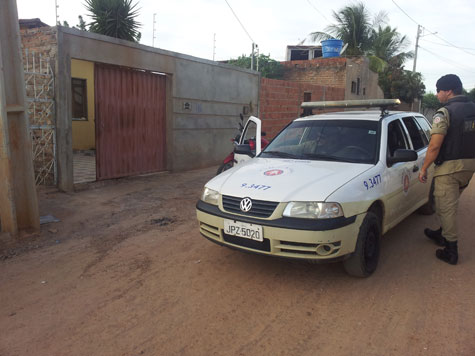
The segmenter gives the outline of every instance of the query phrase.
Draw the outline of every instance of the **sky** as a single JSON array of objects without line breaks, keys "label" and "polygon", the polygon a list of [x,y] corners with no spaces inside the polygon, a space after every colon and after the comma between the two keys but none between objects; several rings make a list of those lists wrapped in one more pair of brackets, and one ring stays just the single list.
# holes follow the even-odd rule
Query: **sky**
[{"label": "sky", "polygon": [[[224,60],[250,54],[253,42],[258,45],[260,53],[279,61],[285,60],[286,45],[296,45],[305,39],[305,44],[311,45],[309,34],[315,31],[324,31],[328,25],[334,23],[333,12],[355,2],[344,0],[324,1],[320,0],[138,0],[132,0],[140,8],[137,20],[141,23],[141,44],[212,60]],[[471,0],[365,0],[364,3],[372,16],[382,11],[387,12],[387,23],[409,39],[408,49],[414,52],[418,25],[422,25],[415,70],[422,73],[427,92],[435,92],[435,83],[440,76],[450,73],[459,75],[467,91],[475,87],[475,2]],[[17,0],[19,19],[38,18],[50,25],[54,25],[56,15],[55,0]],[[86,22],[90,21],[83,0],[56,0],[58,21],[67,21],[71,27],[78,24],[78,15],[82,15]],[[414,61],[409,59],[405,64],[405,69],[412,70]]]}]

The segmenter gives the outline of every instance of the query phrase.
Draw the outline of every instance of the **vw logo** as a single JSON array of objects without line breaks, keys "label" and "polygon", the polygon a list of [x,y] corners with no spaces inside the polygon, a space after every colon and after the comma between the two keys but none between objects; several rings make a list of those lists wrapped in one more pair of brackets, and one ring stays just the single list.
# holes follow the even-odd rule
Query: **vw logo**
[{"label": "vw logo", "polygon": [[245,212],[249,212],[251,210],[252,206],[252,202],[250,198],[243,198],[240,203],[240,207],[241,211]]}]

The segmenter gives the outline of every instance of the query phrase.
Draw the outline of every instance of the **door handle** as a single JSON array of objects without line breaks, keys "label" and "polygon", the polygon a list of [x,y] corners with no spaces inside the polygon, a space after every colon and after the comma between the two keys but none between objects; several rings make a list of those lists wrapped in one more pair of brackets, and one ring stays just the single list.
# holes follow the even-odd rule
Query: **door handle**
[{"label": "door handle", "polygon": [[413,172],[417,172],[419,169],[420,168],[416,165],[414,165],[412,170]]}]

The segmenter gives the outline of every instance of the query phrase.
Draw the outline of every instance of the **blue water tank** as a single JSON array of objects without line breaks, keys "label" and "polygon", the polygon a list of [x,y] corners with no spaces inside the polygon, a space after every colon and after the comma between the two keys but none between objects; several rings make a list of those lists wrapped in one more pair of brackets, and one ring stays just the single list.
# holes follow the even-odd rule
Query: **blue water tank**
[{"label": "blue water tank", "polygon": [[322,52],[323,58],[338,57],[340,56],[340,53],[343,45],[343,41],[338,39],[328,39],[330,40],[325,40],[321,42],[322,46]]}]

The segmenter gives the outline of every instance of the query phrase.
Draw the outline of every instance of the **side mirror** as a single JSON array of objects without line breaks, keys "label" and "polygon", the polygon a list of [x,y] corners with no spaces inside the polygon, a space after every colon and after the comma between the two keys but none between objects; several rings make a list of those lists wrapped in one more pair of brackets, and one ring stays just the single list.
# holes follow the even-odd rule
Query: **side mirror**
[{"label": "side mirror", "polygon": [[236,145],[234,149],[234,153],[237,154],[242,154],[247,155],[251,157],[253,157],[256,155],[252,151],[249,144],[243,144],[239,145]]},{"label": "side mirror", "polygon": [[262,131],[261,134],[261,136],[266,136],[266,132]]},{"label": "side mirror", "polygon": [[403,149],[397,149],[394,153],[394,155],[390,157],[387,157],[387,162],[388,166],[391,166],[396,163],[401,162],[405,162],[416,161],[418,158],[417,152],[413,150]]}]

